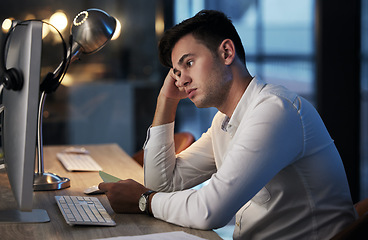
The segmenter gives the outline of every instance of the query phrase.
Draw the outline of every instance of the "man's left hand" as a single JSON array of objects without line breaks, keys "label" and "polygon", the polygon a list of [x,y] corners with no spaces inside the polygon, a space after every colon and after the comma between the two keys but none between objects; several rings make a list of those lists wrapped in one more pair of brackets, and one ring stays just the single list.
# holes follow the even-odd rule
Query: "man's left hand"
[{"label": "man's left hand", "polygon": [[128,180],[123,180],[118,182],[112,183],[103,183],[105,182],[99,184],[99,189],[105,192],[108,199],[113,210],[117,213],[142,213],[139,209],[138,203],[140,198],[142,194],[149,190],[145,187],[139,183],[131,179],[126,179]]}]

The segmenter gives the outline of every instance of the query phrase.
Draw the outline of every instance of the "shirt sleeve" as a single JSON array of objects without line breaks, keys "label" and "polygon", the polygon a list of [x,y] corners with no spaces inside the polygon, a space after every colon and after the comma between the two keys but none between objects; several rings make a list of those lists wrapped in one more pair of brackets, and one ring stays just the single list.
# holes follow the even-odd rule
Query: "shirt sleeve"
[{"label": "shirt sleeve", "polygon": [[211,143],[210,133],[205,134],[188,148],[179,154],[175,155],[174,136],[174,122],[167,124],[153,127],[148,130],[146,142],[144,146],[144,177],[146,187],[158,191],[170,192],[187,189],[195,186],[209,179],[214,172],[216,172],[216,166],[214,160]]},{"label": "shirt sleeve", "polygon": [[234,137],[235,141],[230,145],[226,154],[223,159],[223,163],[216,173],[212,175],[208,184],[199,190],[192,189],[170,193],[156,193],[152,201],[152,209],[155,217],[182,226],[203,229],[209,229],[221,227],[227,224],[239,209],[257,194],[276,174],[293,161],[302,153],[303,145],[303,133],[301,121],[298,112],[291,103],[284,99],[273,96],[260,100],[246,119],[242,121]]}]

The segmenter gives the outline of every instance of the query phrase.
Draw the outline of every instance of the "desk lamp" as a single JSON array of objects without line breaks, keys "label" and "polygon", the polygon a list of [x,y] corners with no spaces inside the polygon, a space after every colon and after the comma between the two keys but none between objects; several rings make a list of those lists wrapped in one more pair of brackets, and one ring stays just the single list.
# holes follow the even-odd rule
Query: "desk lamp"
[{"label": "desk lamp", "polygon": [[41,84],[41,92],[38,116],[37,152],[37,171],[35,172],[34,185],[34,190],[56,190],[66,188],[70,186],[70,180],[67,178],[58,176],[52,173],[44,172],[43,157],[42,123],[43,109],[47,93],[55,91],[62,81],[56,78],[62,71],[65,75],[67,65],[79,58],[82,53],[87,54],[91,54],[100,50],[112,37],[117,24],[115,18],[103,11],[98,9],[89,9],[81,12],[74,18],[71,28],[71,33],[68,52],[66,58],[51,75],[50,79],[45,79]]}]

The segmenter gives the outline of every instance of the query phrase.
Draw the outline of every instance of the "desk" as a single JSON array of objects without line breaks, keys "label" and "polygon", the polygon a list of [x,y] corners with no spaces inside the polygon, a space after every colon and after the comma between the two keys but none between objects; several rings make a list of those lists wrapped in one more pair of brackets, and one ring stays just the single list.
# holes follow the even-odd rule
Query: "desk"
[{"label": "desk", "polygon": [[[114,227],[76,226],[69,226],[65,221],[54,199],[54,195],[84,195],[83,190],[90,186],[101,182],[98,172],[70,172],[66,171],[56,157],[56,153],[66,148],[66,146],[44,146],[45,172],[51,172],[63,177],[68,177],[71,181],[71,187],[65,189],[53,191],[44,191],[34,192],[34,208],[46,209],[51,221],[47,223],[27,224],[0,224],[0,236],[1,240],[14,239],[79,239],[91,239],[124,236],[140,235],[154,233],[177,231],[183,231],[207,239],[221,239],[214,231],[204,231],[176,226],[143,214],[117,214],[113,212],[105,195],[96,195],[118,225]],[[84,146],[89,150],[91,155],[102,167],[105,171],[123,179],[131,178],[143,184],[143,169],[116,144],[107,144],[105,145],[90,145]],[[11,193],[6,173],[4,170],[0,170],[0,209],[15,206],[15,201]]]}]

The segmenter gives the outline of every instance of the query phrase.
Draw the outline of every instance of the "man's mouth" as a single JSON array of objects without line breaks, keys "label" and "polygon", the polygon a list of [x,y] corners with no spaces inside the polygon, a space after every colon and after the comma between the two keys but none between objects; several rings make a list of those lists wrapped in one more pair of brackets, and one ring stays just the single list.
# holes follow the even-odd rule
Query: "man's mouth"
[{"label": "man's mouth", "polygon": [[190,89],[186,90],[186,92],[188,96],[188,98],[192,98],[196,90],[197,89]]}]

